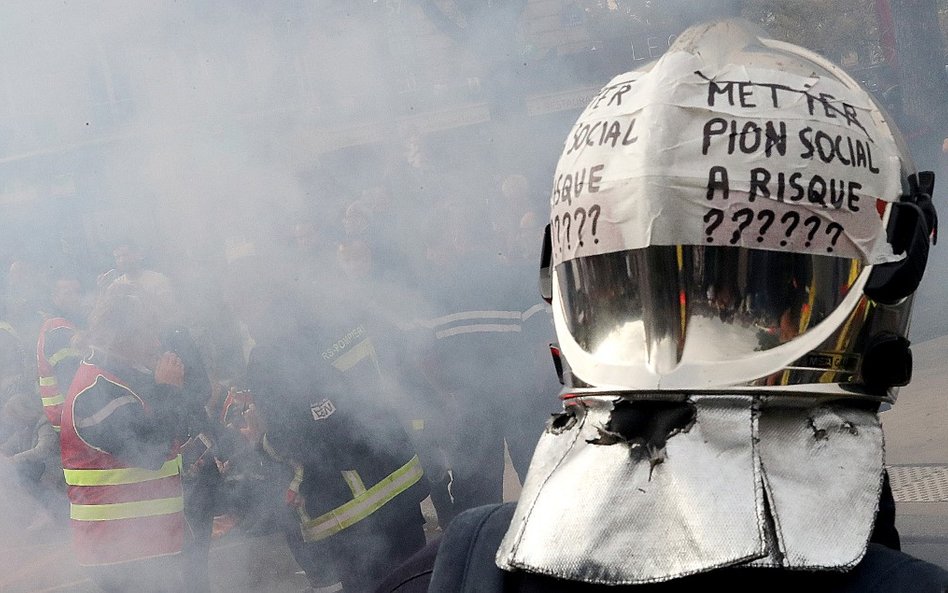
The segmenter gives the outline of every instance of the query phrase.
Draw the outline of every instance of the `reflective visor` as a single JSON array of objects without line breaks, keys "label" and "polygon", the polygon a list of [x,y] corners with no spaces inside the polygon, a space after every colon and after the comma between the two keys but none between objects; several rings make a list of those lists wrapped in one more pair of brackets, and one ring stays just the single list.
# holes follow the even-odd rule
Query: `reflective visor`
[{"label": "reflective visor", "polygon": [[[645,248],[579,258],[562,263],[556,268],[565,325],[580,348],[604,365],[639,366],[662,376],[690,363],[702,364],[735,362],[752,365],[753,358],[791,342],[816,328],[844,303],[865,267],[856,259],[730,247],[678,246],[654,246]],[[853,323],[853,318],[836,335],[830,350],[842,353],[850,351],[862,323]],[[808,382],[841,382],[839,377],[816,378],[781,379],[780,384]],[[779,368],[783,368],[810,350],[790,351]],[[762,381],[777,369],[761,367],[753,376]],[[855,360],[841,366],[854,371]],[[775,384],[753,381],[742,384]]]}]

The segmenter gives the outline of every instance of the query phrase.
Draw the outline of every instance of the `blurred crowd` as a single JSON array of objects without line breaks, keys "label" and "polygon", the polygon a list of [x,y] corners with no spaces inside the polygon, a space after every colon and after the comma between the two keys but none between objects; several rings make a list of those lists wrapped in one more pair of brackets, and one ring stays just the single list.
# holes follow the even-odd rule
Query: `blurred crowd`
[{"label": "blurred crowd", "polygon": [[[281,532],[315,591],[366,591],[462,510],[502,500],[506,452],[521,481],[548,413],[556,410],[557,383],[548,348],[553,336],[551,314],[536,291],[543,201],[522,174],[498,175],[493,193],[474,206],[462,199],[443,199],[445,183],[429,165],[423,148],[408,142],[408,166],[392,181],[366,185],[335,217],[301,215],[281,222],[287,240],[237,236],[227,241],[225,268],[203,270],[195,262],[156,271],[164,245],[127,236],[111,245],[111,267],[59,255],[47,261],[12,257],[6,272],[0,322],[0,454],[38,510],[18,527],[28,531],[71,528],[77,560],[104,591],[211,591],[206,561],[213,537]],[[410,194],[413,206],[404,208],[395,197]]]}]

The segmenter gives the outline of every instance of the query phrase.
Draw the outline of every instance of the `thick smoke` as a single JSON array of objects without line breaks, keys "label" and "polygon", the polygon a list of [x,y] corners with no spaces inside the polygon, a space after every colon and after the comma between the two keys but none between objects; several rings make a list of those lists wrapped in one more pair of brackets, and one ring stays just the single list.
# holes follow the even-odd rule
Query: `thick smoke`
[{"label": "thick smoke", "polygon": [[[388,404],[405,427],[424,420],[439,443],[481,428],[459,425],[458,397],[485,390],[477,418],[486,426],[523,418],[520,435],[506,434],[512,457],[522,457],[510,440],[535,441],[547,414],[557,409],[557,383],[546,347],[554,338],[544,310],[528,327],[528,312],[539,303],[537,265],[553,170],[564,140],[581,107],[609,78],[659,56],[684,26],[707,17],[735,14],[739,3],[691,3],[414,0],[311,0],[160,2],[38,0],[0,6],[0,259],[6,318],[16,327],[27,352],[32,352],[53,281],[65,275],[81,280],[87,308],[116,275],[113,248],[131,242],[145,253],[145,266],[170,277],[175,304],[165,306],[163,322],[188,327],[218,392],[210,407],[219,406],[229,388],[248,389],[247,357],[254,343],[276,342],[307,324],[326,338],[315,355],[327,361],[371,330]],[[438,322],[459,309],[520,312],[516,331],[469,351],[447,353],[438,336],[461,331]],[[24,537],[40,505],[5,478],[4,548]],[[228,563],[213,555],[213,589],[278,590],[247,572],[262,570],[253,560]],[[934,289],[916,322],[925,338],[943,334]],[[35,538],[68,559],[67,533],[61,528]],[[423,458],[429,478],[450,466],[436,454]],[[945,266],[934,265],[925,285],[938,288],[947,280]],[[365,419],[359,434],[385,436]],[[280,537],[239,534],[283,547]],[[271,412],[262,419],[271,423],[294,421]],[[299,575],[272,574],[275,581],[290,582]],[[77,572],[50,585],[85,578]]]}]

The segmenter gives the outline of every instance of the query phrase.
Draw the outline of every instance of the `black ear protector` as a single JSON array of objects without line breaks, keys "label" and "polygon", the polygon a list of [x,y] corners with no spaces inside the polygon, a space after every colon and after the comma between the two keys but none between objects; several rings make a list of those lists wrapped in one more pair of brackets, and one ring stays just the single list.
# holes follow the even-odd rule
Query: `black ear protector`
[{"label": "black ear protector", "polygon": [[937,243],[937,214],[931,197],[934,186],[934,173],[929,171],[909,176],[910,193],[901,197],[901,201],[893,203],[887,231],[887,235],[896,255],[906,254],[902,260],[874,266],[864,289],[866,296],[880,304],[892,305],[914,293],[920,284],[927,262],[930,244]]},{"label": "black ear protector", "polygon": [[540,259],[540,265],[539,284],[541,297],[549,304],[552,304],[553,289],[552,284],[552,253],[551,230],[551,225],[547,224],[544,230]]},{"label": "black ear protector", "polygon": [[[937,242],[937,213],[931,198],[934,186],[934,172],[922,172],[908,177],[910,193],[903,196],[900,201],[892,204],[892,211],[887,229],[887,236],[896,255],[906,255],[901,261],[874,266],[864,289],[866,296],[876,302],[885,305],[896,304],[916,291],[923,276],[928,257],[930,245]],[[906,385],[910,382],[912,374],[912,356],[909,339],[884,330],[870,338],[863,352],[860,375],[862,382],[869,389],[884,392],[893,387]]]},{"label": "black ear protector", "polygon": [[861,381],[868,389],[882,393],[893,387],[906,385],[911,381],[912,375],[913,360],[910,342],[907,338],[888,331],[883,331],[870,338],[863,352],[861,367]]}]

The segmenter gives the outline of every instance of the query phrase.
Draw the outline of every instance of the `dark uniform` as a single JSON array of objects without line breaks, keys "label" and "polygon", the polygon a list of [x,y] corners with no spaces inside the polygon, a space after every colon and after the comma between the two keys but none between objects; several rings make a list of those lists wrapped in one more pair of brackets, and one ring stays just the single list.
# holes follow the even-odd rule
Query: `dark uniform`
[{"label": "dark uniform", "polygon": [[332,583],[331,572],[349,592],[367,590],[425,543],[419,504],[428,494],[420,463],[399,420],[381,396],[377,358],[365,325],[344,319],[323,327],[301,326],[279,339],[258,343],[251,354],[247,372],[257,406],[267,427],[264,445],[272,455],[286,463],[295,472],[286,497],[296,512],[296,522],[284,525],[288,541],[295,557],[316,587]]},{"label": "dark uniform", "polygon": [[455,513],[486,504],[500,503],[503,498],[504,449],[506,443],[516,470],[522,480],[545,419],[556,410],[557,401],[546,394],[558,386],[548,347],[553,335],[548,308],[539,303],[532,279],[536,277],[534,267],[494,257],[470,255],[442,272],[450,275],[446,281],[442,274],[434,274],[440,283],[452,287],[441,299],[442,315],[428,321],[437,347],[433,371],[438,386],[452,402],[456,426],[451,463],[453,474],[452,492]]},{"label": "dark uniform", "polygon": [[508,404],[509,380],[518,376],[516,371],[522,311],[512,306],[504,288],[510,283],[492,278],[490,287],[485,285],[485,280],[500,271],[495,261],[469,254],[444,269],[442,273],[432,275],[439,283],[431,288],[432,294],[440,294],[441,315],[428,320],[436,345],[436,352],[431,371],[437,385],[448,402],[454,424],[454,441],[451,446],[452,492],[455,514],[472,507],[502,502],[504,461],[504,428],[502,422],[483,422],[483,418],[493,417]]},{"label": "dark uniform", "polygon": [[816,593],[904,592],[909,593],[942,592],[948,590],[948,572],[942,569],[879,543],[870,543],[866,555],[856,567],[847,572],[787,571],[767,568],[725,568],[661,583],[624,586],[606,586],[559,580],[543,575],[503,571],[494,564],[494,556],[511,520],[515,504],[482,507],[466,512],[457,518],[440,543],[435,542],[407,562],[377,589],[377,593],[516,593],[680,593],[698,591],[754,592],[771,591],[806,591]]},{"label": "dark uniform", "polygon": [[210,380],[201,355],[189,332],[183,328],[174,328],[162,336],[162,345],[166,351],[174,352],[181,360],[184,366],[184,378],[181,403],[186,412],[187,439],[182,448],[184,468],[182,478],[184,491],[185,515],[190,531],[190,537],[186,539],[183,554],[185,579],[192,593],[208,593],[210,589],[208,574],[208,557],[216,508],[216,497],[222,482],[214,457],[218,452],[217,424],[211,421],[204,406],[211,396]]}]

